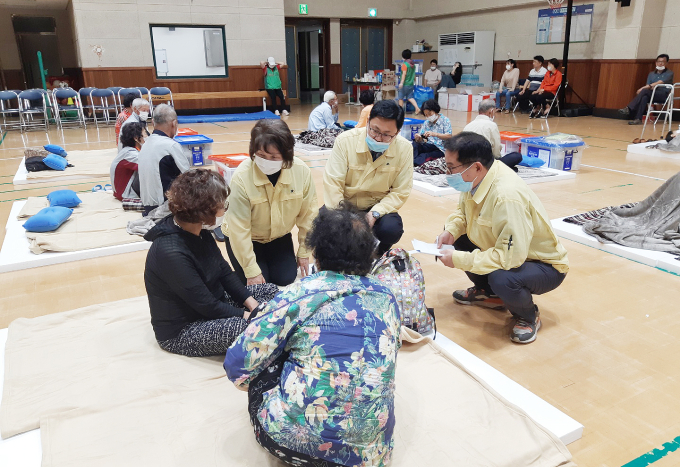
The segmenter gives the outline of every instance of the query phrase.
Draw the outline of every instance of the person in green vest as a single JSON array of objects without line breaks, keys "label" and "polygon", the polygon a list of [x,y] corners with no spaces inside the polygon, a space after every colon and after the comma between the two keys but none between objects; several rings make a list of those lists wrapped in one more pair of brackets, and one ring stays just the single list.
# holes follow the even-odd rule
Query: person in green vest
[{"label": "person in green vest", "polygon": [[[277,116],[282,114],[285,116],[290,114],[285,107],[285,98],[282,89],[282,84],[279,71],[283,63],[275,61],[274,57],[269,57],[266,62],[259,62],[263,70],[265,85],[265,89],[269,95],[272,103],[272,107],[276,109],[275,113]],[[277,109],[276,100],[277,96],[280,102],[280,105]]]},{"label": "person in green vest", "polygon": [[414,97],[415,70],[415,66],[411,58],[411,50],[405,49],[402,53],[402,57],[404,61],[401,67],[401,77],[398,89],[399,105],[403,107],[405,105],[403,101],[408,101],[414,106],[416,114],[420,113],[420,109]]}]

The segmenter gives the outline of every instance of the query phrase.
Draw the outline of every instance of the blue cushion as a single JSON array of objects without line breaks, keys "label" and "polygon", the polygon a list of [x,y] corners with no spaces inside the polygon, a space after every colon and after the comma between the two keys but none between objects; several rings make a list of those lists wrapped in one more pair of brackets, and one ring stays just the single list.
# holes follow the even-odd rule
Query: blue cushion
[{"label": "blue cushion", "polygon": [[59,228],[71,215],[73,210],[65,207],[57,206],[43,209],[33,216],[28,219],[23,225],[26,230],[32,232],[50,232]]},{"label": "blue cushion", "polygon": [[57,145],[49,144],[44,146],[44,149],[49,152],[60,156],[65,157],[67,156],[67,152],[61,147]]},{"label": "blue cushion", "polygon": [[348,120],[344,122],[343,125],[348,128],[355,128],[358,123],[357,121]]},{"label": "blue cushion", "polygon": [[47,197],[51,207],[60,206],[68,208],[72,208],[78,206],[82,202],[77,195],[73,190],[58,190],[50,193]]},{"label": "blue cushion", "polygon": [[67,160],[63,157],[54,154],[50,154],[42,160],[50,168],[55,170],[64,171],[68,164]]},{"label": "blue cushion", "polygon": [[519,164],[520,166],[531,167],[535,168],[543,166],[546,162],[537,157],[529,157],[523,156],[522,160]]}]

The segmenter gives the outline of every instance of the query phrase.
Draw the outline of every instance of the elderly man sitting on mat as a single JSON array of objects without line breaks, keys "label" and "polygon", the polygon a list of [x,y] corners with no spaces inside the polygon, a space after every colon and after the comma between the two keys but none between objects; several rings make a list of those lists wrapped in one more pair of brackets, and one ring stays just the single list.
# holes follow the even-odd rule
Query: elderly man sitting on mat
[{"label": "elderly man sitting on mat", "polygon": [[566,249],[562,246],[552,228],[547,212],[538,198],[522,179],[504,164],[494,160],[490,143],[482,136],[469,132],[462,132],[445,142],[448,185],[461,192],[458,207],[446,220],[445,229],[437,238],[437,248],[452,244],[456,250],[443,250],[441,260],[444,265],[465,271],[475,286],[453,292],[454,301],[464,305],[476,305],[499,310],[508,309],[515,320],[510,339],[517,343],[529,343],[534,341],[541,324],[538,307],[534,304],[532,294],[540,295],[555,289],[562,283],[569,269]]}]

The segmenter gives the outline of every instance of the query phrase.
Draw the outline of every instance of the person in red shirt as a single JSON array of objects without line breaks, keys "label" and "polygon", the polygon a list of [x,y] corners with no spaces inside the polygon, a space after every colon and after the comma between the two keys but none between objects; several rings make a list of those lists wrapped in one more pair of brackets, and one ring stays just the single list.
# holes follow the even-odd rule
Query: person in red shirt
[{"label": "person in red shirt", "polygon": [[122,201],[126,199],[140,199],[140,194],[138,171],[138,157],[139,151],[144,143],[146,138],[143,124],[138,122],[126,124],[122,129],[120,137],[123,147],[113,161],[110,170],[110,178],[113,189],[113,194],[115,198]]},{"label": "person in red shirt", "polygon": [[551,58],[548,63],[547,69],[548,71],[545,75],[540,87],[530,95],[530,100],[534,106],[529,118],[537,118],[542,117],[547,118],[550,111],[552,102],[562,82],[562,73],[559,69],[560,65],[559,59]]},{"label": "person in red shirt", "polygon": [[137,94],[125,94],[123,98],[123,110],[118,114],[115,125],[116,145],[118,145],[120,135],[121,127],[126,120],[131,116],[132,112],[132,104]]}]

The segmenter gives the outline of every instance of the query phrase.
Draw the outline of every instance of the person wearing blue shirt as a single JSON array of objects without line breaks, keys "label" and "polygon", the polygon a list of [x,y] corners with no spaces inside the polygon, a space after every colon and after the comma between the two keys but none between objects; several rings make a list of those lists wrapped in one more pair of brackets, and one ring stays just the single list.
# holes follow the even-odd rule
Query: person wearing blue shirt
[{"label": "person wearing blue shirt", "polygon": [[441,108],[436,100],[430,99],[423,103],[421,110],[427,119],[422,128],[419,134],[415,135],[413,143],[413,149],[414,165],[417,166],[421,165],[427,161],[444,157],[444,140],[451,138],[452,134],[452,129],[450,120],[445,116],[440,114]]},{"label": "person wearing blue shirt", "polygon": [[335,129],[341,129],[337,123],[338,121],[338,100],[334,91],[327,91],[324,95],[324,102],[317,106],[311,113],[309,118],[308,129],[310,131],[317,131],[328,128]]},{"label": "person wearing blue shirt", "polygon": [[[647,107],[651,100],[654,89],[657,85],[672,85],[674,82],[674,72],[666,67],[670,57],[666,54],[660,54],[656,60],[656,69],[648,74],[646,85],[637,90],[637,94],[631,102],[625,107],[619,110],[621,114],[627,117],[632,116],[634,120],[628,121],[629,125],[637,125],[642,123],[642,118],[647,112]],[[663,104],[667,98],[670,91],[666,88],[660,88],[654,94],[654,99],[653,104]]]}]

